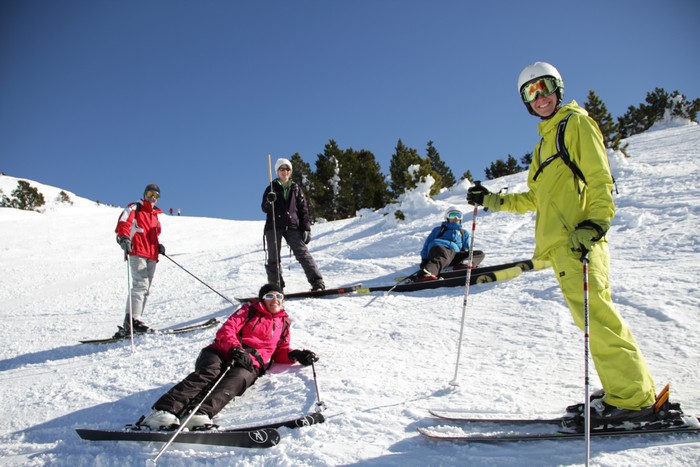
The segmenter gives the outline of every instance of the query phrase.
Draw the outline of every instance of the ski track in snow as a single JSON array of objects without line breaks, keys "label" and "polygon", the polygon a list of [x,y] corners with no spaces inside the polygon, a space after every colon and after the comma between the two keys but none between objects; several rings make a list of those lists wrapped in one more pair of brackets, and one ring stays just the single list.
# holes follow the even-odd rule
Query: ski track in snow
[{"label": "ski track in snow", "polygon": [[[416,427],[445,425],[443,429],[470,429],[430,418],[427,409],[448,407],[477,415],[557,416],[566,405],[583,399],[583,335],[574,325],[550,270],[528,271],[511,281],[470,287],[457,386],[449,385],[454,375],[463,306],[464,288],[449,288],[399,294],[361,294],[286,302],[292,321],[292,346],[313,349],[322,358],[316,365],[320,398],[327,406],[325,424],[298,430],[281,429],[282,443],[266,451],[173,444],[161,459],[163,465],[257,466],[266,465],[354,465],[371,466],[442,465],[581,465],[584,461],[583,443],[536,442],[493,446],[430,442],[417,435]],[[161,394],[191,371],[199,350],[212,341],[213,328],[180,335],[156,335],[137,338],[133,355],[129,342],[103,345],[80,345],[77,340],[111,336],[124,315],[126,288],[126,267],[113,233],[120,208],[96,205],[69,192],[73,206],[59,205],[54,200],[61,189],[31,182],[48,199],[43,214],[0,208],[0,317],[0,376],[3,416],[0,422],[0,465],[141,466],[161,449],[160,443],[89,442],[78,439],[74,428],[119,428],[138,419]],[[699,308],[700,127],[688,124],[653,130],[627,139],[629,159],[618,153],[610,157],[618,186],[617,213],[610,232],[612,296],[639,342],[659,389],[670,381],[673,400],[679,400],[687,413],[700,413],[698,393],[700,348],[695,332]],[[383,285],[416,270],[423,241],[450,205],[464,206],[466,230],[471,230],[471,207],[465,205],[466,185],[462,183],[430,200],[425,185],[403,196],[399,203],[375,212],[364,210],[355,218],[313,225],[311,249],[329,287],[352,284]],[[265,280],[262,222],[163,216],[162,242],[171,258],[229,299],[254,294]],[[216,418],[221,426],[232,427],[288,418],[315,410],[317,397],[311,368],[277,365]],[[151,325],[163,329],[231,315],[235,307],[202,285],[167,258],[161,258],[144,317]],[[685,436],[658,440],[639,438],[592,441],[592,465],[700,465],[700,438]],[[475,248],[486,251],[485,266],[529,257],[533,249],[534,216],[478,211]],[[283,266],[288,291],[308,289],[302,270],[284,247]],[[483,182],[491,190],[525,191],[526,173]],[[0,175],[0,187],[7,195],[16,187],[16,179]],[[407,216],[403,222],[393,216],[397,208]],[[590,374],[593,389],[600,386],[597,376]]]}]

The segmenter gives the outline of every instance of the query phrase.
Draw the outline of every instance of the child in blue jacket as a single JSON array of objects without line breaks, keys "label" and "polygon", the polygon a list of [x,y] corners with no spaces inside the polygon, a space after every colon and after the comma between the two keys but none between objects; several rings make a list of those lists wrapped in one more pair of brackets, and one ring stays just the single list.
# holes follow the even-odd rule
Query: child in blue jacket
[{"label": "child in blue jacket", "polygon": [[[437,280],[441,271],[448,266],[455,266],[468,259],[470,239],[469,235],[462,227],[462,211],[452,206],[445,212],[445,221],[439,226],[434,228],[426,240],[422,249],[420,271],[414,280],[419,281]],[[477,267],[485,257],[484,252],[476,250],[473,253],[472,266]]]}]

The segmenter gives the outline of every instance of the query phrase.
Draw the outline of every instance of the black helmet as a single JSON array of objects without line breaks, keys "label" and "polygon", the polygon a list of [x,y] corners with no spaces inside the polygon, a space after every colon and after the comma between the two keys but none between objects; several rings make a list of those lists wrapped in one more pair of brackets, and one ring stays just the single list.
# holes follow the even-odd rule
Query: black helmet
[{"label": "black helmet", "polygon": [[160,196],[160,190],[157,184],[149,184],[145,187],[144,192],[144,196],[149,191],[157,192]]}]

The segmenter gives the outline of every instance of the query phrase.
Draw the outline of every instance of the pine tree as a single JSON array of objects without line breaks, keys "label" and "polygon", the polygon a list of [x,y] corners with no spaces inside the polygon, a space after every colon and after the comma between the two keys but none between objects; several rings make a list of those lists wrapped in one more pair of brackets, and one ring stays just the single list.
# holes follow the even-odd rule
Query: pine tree
[{"label": "pine tree", "polygon": [[601,99],[597,96],[593,90],[590,89],[587,100],[584,104],[584,107],[589,114],[589,116],[595,120],[603,136],[606,147],[610,149],[617,150],[619,149],[621,137],[619,133],[619,124],[614,121],[612,116]]},{"label": "pine tree", "polygon": [[371,152],[366,150],[355,151],[351,148],[346,149],[340,159],[339,170],[339,190],[335,208],[336,219],[353,217],[358,210],[367,208],[378,209],[386,206],[390,199],[390,195],[387,184],[380,170],[380,166]]},{"label": "pine tree", "polygon": [[61,190],[57,196],[56,201],[60,203],[64,203],[72,205],[74,203],[73,202],[68,194],[63,190]]},{"label": "pine tree", "polygon": [[306,196],[311,218],[313,220],[315,220],[314,214],[316,209],[313,193],[314,188],[312,182],[312,175],[310,165],[302,159],[301,155],[297,152],[289,158],[292,165],[292,180],[301,187]]},{"label": "pine tree", "polygon": [[523,171],[522,167],[518,165],[517,161],[512,155],[508,155],[507,161],[504,162],[503,160],[499,159],[492,163],[489,168],[485,169],[485,174],[486,178],[490,180],[504,176],[514,174]]},{"label": "pine tree", "polygon": [[420,165],[422,160],[417,151],[404,145],[401,139],[399,139],[395,148],[395,152],[392,156],[390,163],[390,175],[391,179],[390,186],[393,196],[398,197],[408,189],[416,186],[412,176],[409,174],[408,169],[411,165]]},{"label": "pine tree", "polygon": [[470,183],[474,181],[473,175],[472,175],[470,170],[466,170],[460,179],[460,181],[465,179],[469,181]]},{"label": "pine tree", "polygon": [[31,186],[27,181],[19,180],[18,182],[18,186],[11,194],[13,198],[11,201],[13,207],[23,210],[34,210],[46,204],[43,194],[40,193],[37,188]]},{"label": "pine tree", "polygon": [[335,141],[331,139],[325,146],[323,154],[318,154],[316,164],[316,170],[312,178],[314,206],[318,212],[314,214],[315,218],[323,218],[328,220],[332,220],[336,219],[336,200],[339,190],[339,161],[343,153]]},{"label": "pine tree", "polygon": [[688,101],[679,91],[675,91],[670,95],[662,88],[656,88],[653,92],[648,93],[645,100],[646,104],[640,104],[639,107],[630,106],[627,111],[623,116],[618,118],[619,132],[622,139],[642,132],[647,130],[656,122],[661,120],[665,117],[667,110],[673,115],[688,119],[692,121],[697,121],[697,112],[700,111],[700,98],[693,101]]},{"label": "pine tree", "polygon": [[432,170],[441,176],[441,187],[448,188],[452,187],[456,182],[455,178],[450,168],[442,161],[438,152],[434,146],[432,141],[427,142],[427,148],[426,153],[427,157],[430,161]]}]

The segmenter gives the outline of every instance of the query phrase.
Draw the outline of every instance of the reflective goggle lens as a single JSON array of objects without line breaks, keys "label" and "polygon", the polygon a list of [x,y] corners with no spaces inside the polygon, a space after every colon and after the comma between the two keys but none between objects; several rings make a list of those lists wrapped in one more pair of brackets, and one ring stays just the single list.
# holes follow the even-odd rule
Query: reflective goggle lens
[{"label": "reflective goggle lens", "polygon": [[280,171],[291,171],[291,168],[290,168],[286,166],[282,166],[277,170]]},{"label": "reflective goggle lens", "polygon": [[272,300],[276,298],[276,299],[280,300],[280,301],[284,299],[284,295],[281,293],[268,293],[263,296],[263,298],[266,300]]},{"label": "reflective goggle lens", "polygon": [[525,84],[522,90],[521,97],[525,103],[530,103],[536,100],[537,96],[541,95],[545,97],[554,93],[561,84],[560,81],[552,77],[543,77]]},{"label": "reflective goggle lens", "polygon": [[450,219],[459,219],[461,222],[462,217],[461,213],[457,212],[451,212],[447,214],[447,218]]},{"label": "reflective goggle lens", "polygon": [[152,191],[147,191],[145,194],[145,198],[149,198],[158,199],[160,195],[159,194],[158,192]]}]

